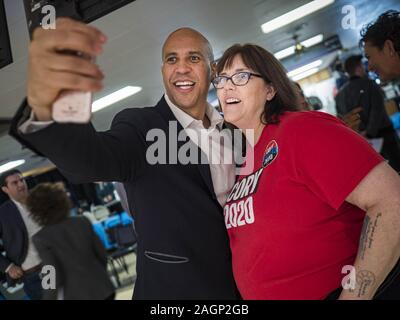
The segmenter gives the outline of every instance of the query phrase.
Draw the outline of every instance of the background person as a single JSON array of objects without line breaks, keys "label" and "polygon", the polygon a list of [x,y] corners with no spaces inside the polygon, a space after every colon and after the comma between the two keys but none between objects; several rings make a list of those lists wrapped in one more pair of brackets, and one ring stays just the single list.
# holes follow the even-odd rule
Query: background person
[{"label": "background person", "polygon": [[88,219],[84,217],[70,217],[71,203],[62,184],[42,183],[33,188],[27,200],[27,206],[31,213],[32,219],[43,228],[33,236],[33,241],[45,266],[51,266],[55,267],[56,283],[56,288],[44,290],[44,300],[50,300],[62,299],[69,300],[112,300],[115,295],[115,289],[109,278],[107,270],[107,258],[106,251]]},{"label": "background person", "polygon": [[32,241],[32,236],[38,232],[41,228],[30,216],[29,210],[26,206],[26,202],[28,195],[28,188],[20,170],[13,169],[0,175],[0,185],[2,190],[11,198],[0,206],[0,237],[3,243],[3,248],[6,254],[5,257],[0,253],[0,271],[6,274],[10,285],[20,282],[24,282],[24,290],[30,299],[39,301],[42,297],[42,288],[40,275],[41,269],[41,261],[36,248]]},{"label": "background person", "polygon": [[382,81],[386,82],[396,79],[400,77],[400,11],[390,10],[377,17],[377,20],[369,24],[362,29],[360,43],[364,50],[365,56],[368,60],[368,65],[369,71],[374,72],[379,76]]},{"label": "background person", "polygon": [[398,172],[400,172],[400,141],[385,108],[384,101],[384,92],[373,80],[369,79],[362,63],[362,55],[355,55],[347,58],[345,62],[345,69],[350,78],[348,82],[342,87],[335,98],[337,113],[343,116],[351,112],[357,112],[357,110],[352,110],[358,107],[361,108],[360,113],[360,120],[359,127],[355,130],[362,133],[367,139],[379,139],[383,140],[380,144],[381,148],[375,151],[380,152],[384,158],[388,160],[390,165]]}]

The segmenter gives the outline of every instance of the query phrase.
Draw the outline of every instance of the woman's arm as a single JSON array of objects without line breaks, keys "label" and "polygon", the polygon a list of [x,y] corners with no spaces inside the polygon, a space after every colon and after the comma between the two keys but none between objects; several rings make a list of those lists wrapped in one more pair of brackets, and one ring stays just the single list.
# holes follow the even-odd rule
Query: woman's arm
[{"label": "woman's arm", "polygon": [[387,163],[383,162],[375,167],[358,185],[350,194],[346,199],[346,201],[366,211],[366,215],[362,229],[357,257],[354,264],[356,279],[353,289],[343,291],[339,299],[343,300],[354,299],[372,299],[376,291],[398,260],[400,255],[400,177]]}]

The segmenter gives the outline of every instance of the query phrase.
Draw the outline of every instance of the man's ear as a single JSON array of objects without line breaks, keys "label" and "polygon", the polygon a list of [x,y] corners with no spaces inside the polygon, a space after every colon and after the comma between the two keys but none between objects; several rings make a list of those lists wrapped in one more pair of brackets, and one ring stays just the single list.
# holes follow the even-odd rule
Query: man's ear
[{"label": "man's ear", "polygon": [[393,41],[389,39],[387,39],[384,44],[384,48],[388,50],[387,52],[391,55],[389,56],[394,56],[396,53],[396,49],[395,49]]},{"label": "man's ear", "polygon": [[7,194],[8,194],[8,188],[4,186],[0,188],[2,189],[2,191]]}]

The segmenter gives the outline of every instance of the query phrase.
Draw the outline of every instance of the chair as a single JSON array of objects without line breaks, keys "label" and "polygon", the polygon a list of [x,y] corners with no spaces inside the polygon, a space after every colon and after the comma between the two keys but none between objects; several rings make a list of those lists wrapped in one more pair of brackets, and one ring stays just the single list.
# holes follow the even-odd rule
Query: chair
[{"label": "chair", "polygon": [[116,244],[112,241],[110,240],[108,235],[102,223],[97,221],[94,223],[92,223],[92,225],[94,229],[95,232],[100,239],[106,250],[108,250],[112,249],[116,247]]},{"label": "chair", "polygon": [[137,239],[135,231],[133,225],[133,219],[126,214],[125,217],[122,213],[119,217],[119,223],[117,223],[116,219],[109,223],[109,227],[107,230],[110,240],[116,244],[116,249],[111,251],[108,256],[112,271],[117,283],[118,287],[122,285],[121,284],[117,270],[116,263],[122,266],[126,273],[129,274],[128,268],[125,260],[125,256],[131,253],[136,253],[137,245]]}]

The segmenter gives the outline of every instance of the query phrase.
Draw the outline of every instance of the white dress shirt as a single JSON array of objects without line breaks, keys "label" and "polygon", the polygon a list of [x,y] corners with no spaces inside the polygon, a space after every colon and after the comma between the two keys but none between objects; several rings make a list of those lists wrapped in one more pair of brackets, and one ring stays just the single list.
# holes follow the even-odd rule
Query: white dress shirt
[{"label": "white dress shirt", "polygon": [[30,112],[30,116],[28,120],[21,124],[18,129],[21,133],[26,134],[30,134],[43,129],[55,122],[53,120],[47,121],[41,121],[35,120],[34,112]]},{"label": "white dress shirt", "polygon": [[[210,169],[214,191],[219,202],[222,207],[225,205],[228,195],[235,181],[235,166],[233,159],[232,140],[221,132],[222,126],[224,120],[217,110],[207,103],[206,115],[210,121],[210,126],[207,130],[203,125],[203,121],[195,119],[173,104],[165,93],[165,99],[171,110],[176,118],[182,126],[186,133],[195,145],[196,144],[202,150],[207,157]],[[226,152],[231,153],[227,156]],[[224,161],[224,159],[229,161]]]},{"label": "white dress shirt", "polygon": [[11,200],[14,202],[18,209],[25,224],[28,234],[29,243],[28,248],[27,255],[25,260],[20,267],[24,270],[27,270],[36,266],[40,264],[41,260],[37,251],[32,241],[32,236],[42,229],[29,215],[30,215],[27,209],[24,205],[14,200]]}]

